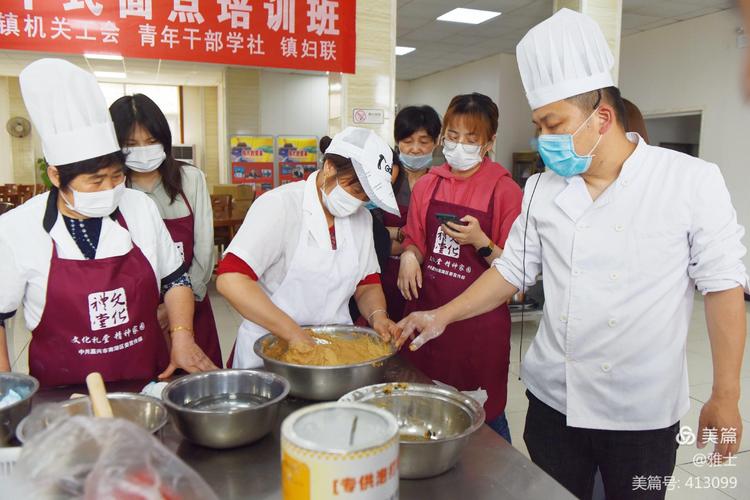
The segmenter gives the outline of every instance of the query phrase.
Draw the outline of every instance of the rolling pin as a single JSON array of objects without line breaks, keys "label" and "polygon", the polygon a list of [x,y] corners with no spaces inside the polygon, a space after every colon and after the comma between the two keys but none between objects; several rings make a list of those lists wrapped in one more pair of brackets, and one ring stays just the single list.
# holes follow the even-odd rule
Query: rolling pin
[{"label": "rolling pin", "polygon": [[113,418],[113,413],[109,402],[107,398],[104,382],[100,373],[96,372],[93,372],[86,376],[86,384],[89,392],[89,396],[91,400],[93,412],[95,417],[106,418]]}]

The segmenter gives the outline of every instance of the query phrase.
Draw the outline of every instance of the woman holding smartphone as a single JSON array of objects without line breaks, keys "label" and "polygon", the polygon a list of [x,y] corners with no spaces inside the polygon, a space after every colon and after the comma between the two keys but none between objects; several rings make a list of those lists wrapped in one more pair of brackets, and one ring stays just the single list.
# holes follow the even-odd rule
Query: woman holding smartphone
[{"label": "woman holding smartphone", "polygon": [[[441,140],[447,163],[432,169],[415,184],[409,210],[399,270],[398,286],[407,302],[405,315],[416,310],[430,310],[449,302],[469,287],[500,254],[511,227],[521,210],[522,191],[503,167],[489,158],[488,154],[495,142],[499,113],[496,104],[487,96],[475,93],[453,97],[444,118]],[[488,424],[510,443],[510,435],[504,412],[507,396],[507,383],[510,348],[510,315],[506,305],[486,314],[451,325],[442,336],[417,351],[407,353],[407,357],[428,376],[462,390],[487,389],[489,399],[485,406]]]}]

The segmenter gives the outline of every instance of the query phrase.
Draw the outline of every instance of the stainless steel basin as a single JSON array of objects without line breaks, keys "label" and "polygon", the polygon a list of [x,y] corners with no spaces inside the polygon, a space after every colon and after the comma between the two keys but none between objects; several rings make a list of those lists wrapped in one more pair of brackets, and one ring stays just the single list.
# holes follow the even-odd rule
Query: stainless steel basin
[{"label": "stainless steel basin", "polygon": [[[114,417],[124,419],[134,423],[151,433],[155,433],[161,430],[168,420],[166,408],[158,399],[145,395],[133,393],[108,393],[107,397],[111,405]],[[93,416],[93,412],[90,399],[86,396],[57,403],[48,404],[36,409],[22,421],[18,428],[17,437],[23,443],[57,422],[75,415]]]},{"label": "stainless steel basin", "polygon": [[163,390],[162,399],[168,410],[176,427],[185,438],[199,445],[214,448],[229,448],[249,444],[261,438],[270,432],[278,414],[280,404],[289,394],[289,383],[282,377],[272,373],[238,369],[215,371],[188,375],[169,383]]},{"label": "stainless steel basin", "polygon": [[[315,401],[328,401],[335,400],[348,392],[361,387],[382,382],[385,376],[385,362],[397,353],[394,347],[389,355],[373,360],[359,364],[335,366],[311,366],[286,363],[269,357],[264,354],[265,345],[277,341],[275,336],[268,334],[256,341],[254,351],[264,362],[265,369],[282,376],[288,380],[291,386],[290,392],[292,396]],[[331,326],[303,327],[317,333],[347,338],[351,338],[356,335],[368,335],[379,338],[378,334],[373,329],[348,325],[329,325]]]},{"label": "stainless steel basin", "polygon": [[404,383],[391,383],[371,386],[356,390],[342,397],[339,401],[359,402],[371,404],[388,410],[396,416],[400,431],[400,477],[407,479],[429,478],[444,473],[456,465],[471,435],[483,425],[485,418],[485,412],[481,405],[472,398],[457,391],[432,385]]},{"label": "stainless steel basin", "polygon": [[33,377],[24,374],[8,372],[4,372],[0,374],[0,399],[5,397],[12,390],[20,396],[21,400],[4,407],[0,409],[0,446],[4,446],[10,442],[16,434],[16,431],[19,424],[29,413],[31,409],[31,402],[32,398],[39,388],[39,382]]}]

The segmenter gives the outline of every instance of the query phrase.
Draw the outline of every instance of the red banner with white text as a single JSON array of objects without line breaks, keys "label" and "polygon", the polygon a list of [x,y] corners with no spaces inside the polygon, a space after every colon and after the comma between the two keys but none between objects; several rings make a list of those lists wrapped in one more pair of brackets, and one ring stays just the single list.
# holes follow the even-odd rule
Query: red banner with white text
[{"label": "red banner with white text", "polygon": [[0,5],[0,49],[36,51],[51,53],[96,53],[120,55],[130,57],[353,73],[355,68],[356,24],[355,20],[356,0],[1,0]]}]

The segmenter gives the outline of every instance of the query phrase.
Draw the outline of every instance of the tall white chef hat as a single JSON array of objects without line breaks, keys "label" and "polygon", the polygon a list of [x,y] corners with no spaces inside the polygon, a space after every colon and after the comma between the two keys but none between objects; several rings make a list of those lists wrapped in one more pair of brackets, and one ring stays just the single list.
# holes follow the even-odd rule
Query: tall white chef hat
[{"label": "tall white chef hat", "polygon": [[39,132],[46,160],[53,165],[63,165],[104,155],[120,150],[115,131],[104,96],[92,74],[65,60],[46,58],[35,61],[27,66],[20,74],[21,92],[32,122]]},{"label": "tall white chef hat", "polygon": [[607,42],[598,24],[586,15],[565,8],[529,30],[517,46],[516,51],[519,70],[530,106],[533,110],[554,102],[580,94],[614,85],[611,72],[614,63],[614,59]]},{"label": "tall white chef hat", "polygon": [[400,215],[391,183],[391,178],[393,159],[393,151],[373,130],[355,127],[348,127],[341,132],[335,135],[325,153],[339,155],[351,160],[358,178],[370,200],[383,210],[396,215]]}]

